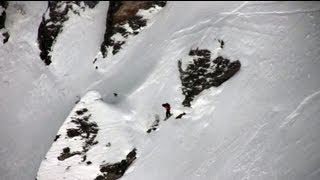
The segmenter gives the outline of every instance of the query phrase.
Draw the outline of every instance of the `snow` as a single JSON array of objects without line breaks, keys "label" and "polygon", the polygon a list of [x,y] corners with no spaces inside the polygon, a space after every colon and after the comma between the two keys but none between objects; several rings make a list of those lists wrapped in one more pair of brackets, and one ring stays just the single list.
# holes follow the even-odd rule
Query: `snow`
[{"label": "snow", "polygon": [[[39,170],[38,179],[53,179],[51,180],[60,179],[94,179],[99,173],[99,165],[105,162],[115,162],[120,161],[125,158],[126,154],[133,149],[130,139],[131,134],[130,131],[130,120],[126,119],[127,113],[119,111],[118,109],[106,104],[101,99],[99,92],[88,92],[74,108],[71,112],[67,119],[58,132],[61,136],[59,138],[53,145],[49,152],[47,153],[46,160],[43,161]],[[89,167],[85,162],[81,162],[82,158],[79,154],[60,162],[56,157],[58,157],[64,147],[70,147],[71,151],[82,151],[84,140],[78,137],[74,138],[68,138],[65,131],[69,128],[74,128],[75,124],[71,122],[72,118],[77,110],[81,110],[83,108],[88,108],[86,115],[91,114],[89,121],[97,123],[99,130],[96,138],[99,143],[96,145],[92,146],[86,154],[86,161],[91,161],[92,163]],[[111,147],[105,147],[109,142],[111,143]],[[52,176],[48,176],[48,174],[52,174]]]},{"label": "snow", "polygon": [[[0,161],[3,162],[0,169],[0,179],[14,180],[29,179],[35,179],[41,161],[50,147],[57,131],[73,107],[78,95],[82,96],[81,89],[73,90],[68,89],[62,84],[72,84],[76,87],[80,84],[87,87],[83,82],[75,82],[71,83],[69,79],[63,80],[63,77],[57,77],[56,72],[50,72],[39,57],[40,51],[37,44],[37,38],[38,28],[47,7],[47,2],[10,2],[6,11],[7,15],[6,26],[10,35],[9,41],[5,44],[0,43],[0,80],[0,104],[1,122],[2,122],[0,134]],[[101,18],[91,18],[97,24],[91,26],[96,27],[101,24],[105,24],[105,19],[107,7],[105,2],[98,5]],[[99,41],[95,43],[96,47],[92,47],[92,51],[96,52],[101,41],[100,37],[103,36],[104,29],[99,29],[93,28],[88,32],[93,40],[98,39],[94,36],[99,36]],[[15,4],[24,5],[26,14],[24,15],[17,13]],[[72,47],[74,37],[68,37],[64,46],[70,48]],[[78,41],[78,47],[87,43],[93,44],[85,39],[82,41]],[[85,49],[88,55],[91,47]],[[65,54],[64,59],[66,63],[68,54]]]},{"label": "snow", "polygon": [[[136,36],[130,38],[116,56],[100,63],[106,63],[96,72],[91,62],[98,53],[103,36],[107,3],[99,3],[97,7],[70,18],[67,22],[53,49],[52,57],[52,66],[45,67],[40,59],[36,41],[37,29],[47,5],[43,2],[14,2],[26,4],[26,15],[22,16],[14,13],[13,6],[8,5],[6,26],[11,36],[7,44],[0,44],[0,78],[0,112],[3,118],[0,134],[0,159],[3,163],[0,169],[1,179],[34,179],[37,173],[39,179],[94,179],[99,173],[99,167],[103,161],[116,162],[124,158],[133,147],[137,147],[137,158],[123,176],[121,180],[138,179],[274,179],[320,179],[320,149],[319,118],[320,66],[320,3],[314,2],[170,2],[151,19],[152,23]],[[178,59],[185,59],[190,49],[197,47],[210,49],[214,57],[220,55],[232,60],[239,60],[242,65],[240,71],[233,77],[219,87],[205,90],[191,103],[192,108],[182,107],[183,98],[177,65]],[[57,158],[66,144],[78,149],[82,141],[73,141],[65,140],[61,137],[49,148],[55,135],[66,131],[70,117],[76,110],[85,106],[91,110],[93,120],[100,126],[97,138],[99,143],[87,152],[88,159],[92,160],[92,165],[78,164],[80,159],[77,155],[59,162]],[[169,120],[163,121],[165,112],[160,105],[165,102],[170,103],[174,114]],[[154,121],[156,114],[160,116],[159,129],[147,135],[146,131]],[[224,49],[219,47],[218,39],[222,39],[225,43]],[[173,119],[182,112],[188,113],[181,119]],[[83,96],[81,101],[73,108],[77,96]],[[112,139],[110,148],[102,147]],[[69,165],[73,165],[68,171],[64,171]]]}]

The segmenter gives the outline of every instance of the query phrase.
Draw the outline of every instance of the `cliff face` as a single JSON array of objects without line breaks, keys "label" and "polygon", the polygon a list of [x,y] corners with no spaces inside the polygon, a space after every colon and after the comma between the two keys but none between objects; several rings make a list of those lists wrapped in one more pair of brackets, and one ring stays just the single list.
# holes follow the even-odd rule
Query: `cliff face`
[{"label": "cliff face", "polygon": [[[112,51],[112,55],[118,53],[128,36],[133,36],[138,34],[141,29],[147,25],[147,19],[137,13],[140,10],[144,10],[146,11],[164,7],[166,5],[166,1],[110,1],[109,8],[107,17],[106,32],[104,36],[104,41],[101,46],[101,52],[104,59],[108,54],[108,50]],[[121,35],[123,40],[119,40],[112,37],[118,33]]]},{"label": "cliff face", "polygon": [[98,1],[81,1],[71,2],[57,1],[48,1],[48,7],[42,18],[42,21],[39,27],[38,32],[38,39],[39,47],[41,51],[40,56],[46,65],[50,65],[52,61],[50,53],[52,51],[52,47],[57,37],[63,30],[63,23],[69,19],[69,13],[80,15],[81,12],[85,11],[86,8],[94,8],[98,3]]}]

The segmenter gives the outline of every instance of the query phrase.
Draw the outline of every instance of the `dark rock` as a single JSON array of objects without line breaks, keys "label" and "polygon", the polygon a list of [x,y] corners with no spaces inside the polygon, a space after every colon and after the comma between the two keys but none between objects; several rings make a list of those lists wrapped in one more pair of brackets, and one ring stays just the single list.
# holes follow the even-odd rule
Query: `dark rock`
[{"label": "dark rock", "polygon": [[4,32],[3,35],[4,36],[3,43],[6,44],[4,43],[8,42],[10,36],[8,32]]},{"label": "dark rock", "polygon": [[8,2],[6,1],[2,1],[0,2],[0,6],[3,10],[4,9],[2,13],[0,15],[0,30],[4,29],[2,35],[4,37],[3,39],[3,43],[4,45],[7,41],[8,42],[10,36],[8,32],[5,28],[6,16],[6,9],[8,6]]},{"label": "dark rock", "polygon": [[67,147],[63,149],[63,153],[70,153],[70,149],[71,148]]},{"label": "dark rock", "polygon": [[80,136],[81,134],[80,130],[78,129],[70,128],[72,129],[67,129],[67,136],[70,138],[77,137],[75,136]]},{"label": "dark rock", "polygon": [[[83,150],[80,152],[77,153],[84,155],[82,157],[82,162],[86,161],[86,152],[93,146],[99,143],[97,142],[99,141],[95,141],[95,139],[99,130],[97,123],[95,122],[90,121],[91,114],[85,115],[83,114],[89,111],[88,110],[87,108],[82,108],[84,109],[78,110],[77,109],[76,113],[75,117],[71,117],[71,122],[77,125],[77,126],[78,127],[74,128],[67,129],[67,137],[69,138],[73,138],[78,136],[82,139],[84,140],[82,148]],[[64,156],[70,156],[70,154],[68,154]]]},{"label": "dark rock", "polygon": [[54,140],[54,142],[58,140],[61,135],[60,133],[58,136],[57,134]]},{"label": "dark rock", "polygon": [[106,180],[104,176],[102,175],[100,175],[96,177],[95,180]]},{"label": "dark rock", "polygon": [[128,168],[133,162],[136,158],[136,150],[135,148],[130,152],[129,152],[125,159],[124,159],[119,162],[111,164],[106,164],[101,166],[100,168],[100,172],[104,173],[103,174],[96,177],[95,180],[114,180],[118,179],[123,176],[123,175]]},{"label": "dark rock", "polygon": [[75,155],[81,155],[81,152],[78,152],[78,151],[70,153],[70,149],[71,148],[67,147],[63,149],[63,151],[57,159],[61,161],[63,161],[68,158],[69,158]]},{"label": "dark rock", "polygon": [[153,131],[157,130],[157,126],[158,127],[160,122],[160,118],[159,115],[155,115],[155,120],[151,126],[147,131],[147,133],[151,133]]},{"label": "dark rock", "polygon": [[86,161],[87,157],[85,154],[82,158],[82,162]]},{"label": "dark rock", "polygon": [[97,58],[95,58],[93,62],[93,65],[97,60]]},{"label": "dark rock", "polygon": [[78,110],[76,112],[77,115],[82,115],[86,112],[88,112],[88,109],[86,108],[82,108],[84,109]]},{"label": "dark rock", "polygon": [[5,27],[6,15],[6,11],[5,11],[8,6],[8,2],[6,1],[1,1],[0,3],[0,7],[2,7],[4,9],[2,13],[1,15],[0,13],[0,29],[6,28]]},{"label": "dark rock", "polygon": [[220,56],[215,59],[211,62],[211,52],[206,49],[198,49],[198,48],[194,50],[190,50],[189,55],[194,56],[193,63],[187,65],[186,70],[182,70],[182,63],[179,59],[178,64],[182,86],[182,92],[185,98],[182,104],[187,107],[191,107],[191,101],[199,94],[204,90],[213,87],[217,87],[230,78],[240,69],[241,65],[239,61],[230,62],[230,60]]},{"label": "dark rock", "polygon": [[91,165],[93,163],[91,161],[87,161],[86,163],[87,165]]},{"label": "dark rock", "polygon": [[183,112],[184,113],[179,114],[176,118],[177,119],[183,118],[181,117],[187,114]]}]

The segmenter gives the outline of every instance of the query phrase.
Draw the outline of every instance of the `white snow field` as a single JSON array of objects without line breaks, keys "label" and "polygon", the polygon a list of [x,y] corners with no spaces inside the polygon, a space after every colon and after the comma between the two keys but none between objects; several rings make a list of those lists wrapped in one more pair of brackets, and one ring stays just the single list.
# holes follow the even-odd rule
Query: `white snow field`
[{"label": "white snow field", "polygon": [[[170,2],[148,20],[148,26],[144,27],[138,35],[129,38],[118,53],[104,61],[100,60],[98,70],[92,62],[99,52],[105,30],[108,2],[100,2],[94,9],[88,9],[79,15],[71,14],[52,49],[52,64],[46,67],[39,57],[40,51],[37,44],[37,35],[42,16],[47,7],[47,2],[8,2],[6,28],[10,34],[10,40],[5,44],[0,43],[0,112],[1,116],[0,137],[0,180],[7,180],[61,180],[91,180],[102,174],[99,167],[106,163],[114,163],[123,160],[132,149],[136,148],[136,158],[121,178],[121,180],[220,180],[243,179],[320,180],[320,2],[260,2]],[[177,62],[181,59],[184,66],[189,62],[189,50],[198,48],[211,50],[212,59],[220,55],[233,61],[238,59],[241,63],[241,68],[235,75],[218,87],[213,87],[202,92],[191,102],[191,108],[182,106],[183,97]],[[73,156],[62,161],[57,159],[64,147],[70,147],[71,151],[81,151],[85,138],[66,138],[66,130],[75,126],[72,122],[75,112],[86,107],[91,115],[89,121],[95,122],[99,129],[95,138],[99,143],[93,145],[85,152]],[[165,111],[161,104],[170,102],[174,116],[164,122]],[[150,133],[145,133],[158,115],[160,117],[159,129]],[[82,162],[84,153],[92,165]],[[217,39],[222,39],[226,44],[221,49]],[[181,119],[173,118],[182,112],[187,112]],[[57,134],[61,134],[57,141],[53,142]],[[75,105],[77,98],[82,97],[80,101]]]}]

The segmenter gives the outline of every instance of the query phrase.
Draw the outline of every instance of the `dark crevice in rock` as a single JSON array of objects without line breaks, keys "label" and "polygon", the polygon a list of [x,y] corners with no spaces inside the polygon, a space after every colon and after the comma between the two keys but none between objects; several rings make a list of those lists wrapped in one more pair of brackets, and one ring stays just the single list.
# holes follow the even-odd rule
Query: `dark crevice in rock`
[{"label": "dark crevice in rock", "polygon": [[[63,23],[69,19],[68,12],[72,11],[75,15],[76,14],[80,15],[80,9],[84,11],[86,7],[93,8],[97,5],[99,1],[91,1],[93,2],[85,1],[48,1],[48,7],[42,18],[42,22],[40,24],[38,31],[38,39],[39,49],[41,50],[40,57],[46,65],[51,65],[51,57],[50,55],[51,49],[59,33],[61,33],[63,29]],[[78,9],[74,9],[75,5],[77,5]]]},{"label": "dark crevice in rock", "polygon": [[[104,36],[104,40],[101,46],[100,50],[104,58],[108,55],[108,50],[112,50],[112,54],[114,55],[118,53],[125,41],[115,40],[111,37],[117,33],[122,35],[126,39],[130,35],[137,35],[142,27],[147,26],[147,21],[143,17],[136,15],[140,8],[141,9],[147,10],[153,7],[159,6],[163,8],[166,4],[166,1],[110,1],[107,16],[106,27],[106,31]],[[124,26],[126,23],[131,28],[132,32],[129,32]]]},{"label": "dark crevice in rock", "polygon": [[110,164],[101,165],[100,168],[100,172],[103,173],[103,174],[96,177],[95,180],[115,180],[121,178],[128,168],[134,161],[136,158],[136,150],[135,147],[132,151],[127,154],[126,159],[121,160],[121,161],[116,163]]},{"label": "dark crevice in rock", "polygon": [[1,15],[0,13],[0,32],[2,33],[3,39],[3,43],[4,45],[7,41],[8,42],[10,36],[8,32],[5,27],[6,17],[6,9],[8,6],[8,2],[6,1],[1,1],[0,4],[0,9],[2,9],[2,13],[0,10]]},{"label": "dark crevice in rock", "polygon": [[189,56],[193,56],[193,63],[188,64],[185,70],[182,69],[182,63],[180,59],[178,62],[178,66],[180,74],[180,77],[182,85],[182,92],[185,98],[182,104],[187,107],[191,107],[191,101],[204,90],[213,87],[217,87],[230,78],[240,69],[241,65],[238,60],[232,62],[228,59],[220,56],[213,60],[211,60],[211,52],[206,49],[197,49],[190,50]]}]

